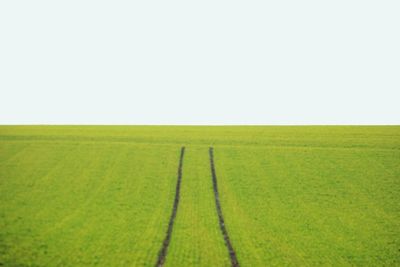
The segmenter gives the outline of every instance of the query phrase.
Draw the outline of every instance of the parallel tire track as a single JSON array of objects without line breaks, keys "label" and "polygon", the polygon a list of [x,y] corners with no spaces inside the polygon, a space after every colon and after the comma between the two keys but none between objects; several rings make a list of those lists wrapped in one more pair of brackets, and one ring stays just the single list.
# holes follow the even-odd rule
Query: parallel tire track
[{"label": "parallel tire track", "polygon": [[214,193],[217,212],[218,215],[220,228],[227,248],[230,256],[231,264],[231,265],[235,267],[239,267],[240,266],[236,256],[236,254],[231,243],[225,224],[222,212],[219,196],[216,173],[215,169],[214,158],[213,149],[211,146],[209,149],[210,162],[211,170],[213,185],[213,189]]},{"label": "parallel tire track", "polygon": [[179,202],[180,198],[180,192],[182,176],[182,170],[185,147],[182,147],[181,150],[177,176],[177,180],[173,208],[169,222],[167,232],[161,248],[158,255],[158,259],[155,265],[156,267],[160,267],[163,266],[166,258],[167,252],[171,237],[174,223],[176,216]]}]

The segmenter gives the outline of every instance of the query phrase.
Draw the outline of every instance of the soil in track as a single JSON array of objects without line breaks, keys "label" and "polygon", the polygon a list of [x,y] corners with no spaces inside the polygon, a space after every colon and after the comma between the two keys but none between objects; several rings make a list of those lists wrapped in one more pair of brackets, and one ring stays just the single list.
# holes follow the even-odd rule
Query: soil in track
[{"label": "soil in track", "polygon": [[239,263],[237,259],[236,254],[229,237],[227,230],[225,226],[225,222],[223,216],[219,195],[217,179],[214,161],[214,156],[213,149],[211,146],[209,149],[210,165],[213,184],[213,189],[215,198],[215,202],[219,221],[220,228],[227,248],[229,253],[230,259],[232,266],[239,266]]},{"label": "soil in track", "polygon": [[163,266],[165,261],[168,249],[168,247],[170,243],[174,223],[177,213],[180,197],[181,182],[182,178],[183,160],[185,151],[185,147],[181,148],[178,170],[177,175],[177,180],[175,194],[174,202],[173,207],[166,234],[166,236],[163,242],[162,247],[159,253],[158,258],[158,259],[155,266]]},{"label": "soil in track", "polygon": [[212,181],[210,178],[210,167],[208,151],[208,147],[199,147],[193,146],[185,152],[183,175],[180,198],[179,211],[176,218],[171,241],[165,263],[164,267],[188,266],[205,267],[216,266],[227,267],[231,265],[218,223],[218,217],[216,213]]}]

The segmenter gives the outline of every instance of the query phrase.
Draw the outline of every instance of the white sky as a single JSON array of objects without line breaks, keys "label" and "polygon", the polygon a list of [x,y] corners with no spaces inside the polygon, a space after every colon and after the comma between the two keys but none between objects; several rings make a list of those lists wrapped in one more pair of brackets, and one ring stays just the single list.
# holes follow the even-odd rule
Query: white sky
[{"label": "white sky", "polygon": [[380,0],[290,1],[215,0],[189,1],[99,1],[79,0],[57,1],[26,1],[4,0],[0,2],[0,124],[400,124],[400,2]]}]

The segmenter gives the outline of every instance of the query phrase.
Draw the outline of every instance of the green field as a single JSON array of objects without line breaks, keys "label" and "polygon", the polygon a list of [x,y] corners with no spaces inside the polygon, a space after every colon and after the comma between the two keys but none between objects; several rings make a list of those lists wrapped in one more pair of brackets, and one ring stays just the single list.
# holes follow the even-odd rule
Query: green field
[{"label": "green field", "polygon": [[241,266],[400,266],[400,126],[247,127],[96,126],[0,126],[0,266],[154,266],[166,234],[174,200],[180,149],[185,146],[179,205],[164,266],[230,266],[230,259],[219,225],[213,190],[208,149],[214,147],[215,164],[221,203],[226,227]]}]

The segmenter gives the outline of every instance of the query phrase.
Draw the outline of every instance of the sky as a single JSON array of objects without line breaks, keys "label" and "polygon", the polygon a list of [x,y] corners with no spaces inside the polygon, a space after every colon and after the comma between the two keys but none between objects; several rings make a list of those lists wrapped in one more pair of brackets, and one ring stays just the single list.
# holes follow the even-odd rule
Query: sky
[{"label": "sky", "polygon": [[120,1],[112,0],[24,1],[0,0],[0,124],[206,124],[275,125],[334,124],[400,124],[400,2],[382,0],[288,1],[219,0],[185,1]]}]

